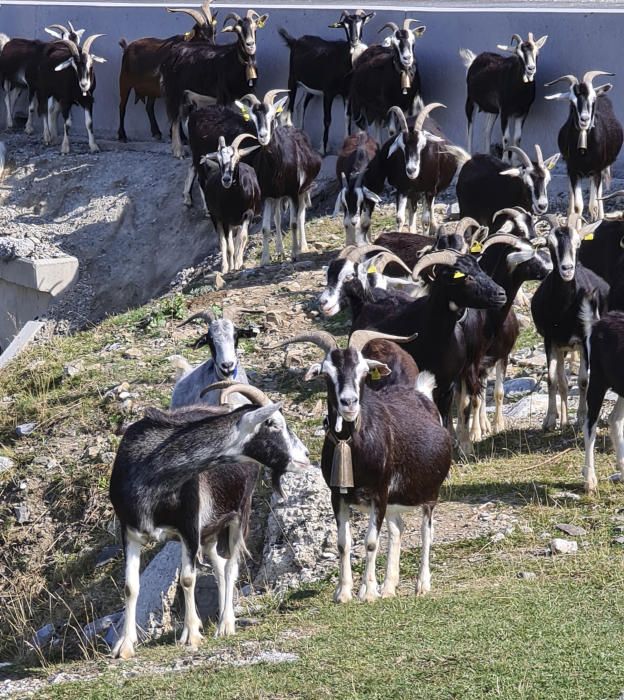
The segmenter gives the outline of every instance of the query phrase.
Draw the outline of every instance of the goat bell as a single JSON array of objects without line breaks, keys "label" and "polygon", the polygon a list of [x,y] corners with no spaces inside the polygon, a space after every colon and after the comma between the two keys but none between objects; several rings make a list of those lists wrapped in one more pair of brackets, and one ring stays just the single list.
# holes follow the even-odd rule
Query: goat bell
[{"label": "goat bell", "polygon": [[403,94],[407,94],[408,91],[411,87],[411,79],[409,73],[406,71],[401,71],[401,86]]},{"label": "goat bell", "polygon": [[340,493],[347,493],[347,490],[354,487],[353,471],[351,449],[348,443],[343,440],[339,440],[336,444],[333,455],[331,477],[329,486],[339,488]]},{"label": "goat bell", "polygon": [[247,64],[246,67],[245,73],[249,86],[253,86],[253,81],[257,79],[257,73],[255,65],[251,64]]},{"label": "goat bell", "polygon": [[585,129],[581,129],[579,133],[579,137],[577,146],[580,151],[587,151],[587,139],[588,131]]}]

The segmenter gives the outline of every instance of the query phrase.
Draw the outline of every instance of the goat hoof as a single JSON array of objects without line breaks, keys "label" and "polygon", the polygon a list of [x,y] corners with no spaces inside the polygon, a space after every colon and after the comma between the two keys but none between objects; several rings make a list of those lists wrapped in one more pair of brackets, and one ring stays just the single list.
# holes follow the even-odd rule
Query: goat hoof
[{"label": "goat hoof", "polygon": [[220,637],[233,636],[235,633],[235,624],[233,620],[229,622],[224,622],[219,624],[217,628],[215,636]]},{"label": "goat hoof", "polygon": [[126,660],[131,658],[135,656],[136,654],[134,647],[134,643],[130,639],[123,637],[118,641],[113,650],[112,654],[113,658],[120,658]]},{"label": "goat hoof", "polygon": [[157,141],[162,141],[162,134],[160,133],[154,133],[153,135],[152,133],[152,138]]},{"label": "goat hoof", "polygon": [[396,597],[396,587],[394,586],[387,586],[383,585],[381,593],[381,596],[383,599]]},{"label": "goat hoof", "polygon": [[548,415],[547,415],[542,424],[543,430],[547,431],[555,429],[556,425],[556,416]]},{"label": "goat hoof", "polygon": [[90,152],[93,153],[99,153],[100,151],[100,150],[99,146],[95,145],[91,146],[90,147]]},{"label": "goat hoof", "polygon": [[380,597],[380,594],[376,586],[372,587],[361,586],[358,597],[361,602],[370,603],[377,601]]},{"label": "goat hoof", "polygon": [[416,582],[416,589],[415,591],[416,595],[425,595],[431,591],[431,584],[430,579],[422,579],[418,578]]},{"label": "goat hoof", "polygon": [[193,206],[191,198],[185,196],[183,199],[183,203],[185,207],[190,208]]},{"label": "goat hoof", "polygon": [[25,130],[24,130],[27,135],[31,135],[34,133],[34,129],[31,125],[30,127],[26,127]]},{"label": "goat hoof", "polygon": [[352,591],[348,588],[339,586],[334,593],[333,597],[334,603],[347,603],[351,602],[352,598]]},{"label": "goat hoof", "polygon": [[504,419],[499,421],[495,421],[494,426],[494,432],[496,433],[503,432],[505,429],[505,423]]}]

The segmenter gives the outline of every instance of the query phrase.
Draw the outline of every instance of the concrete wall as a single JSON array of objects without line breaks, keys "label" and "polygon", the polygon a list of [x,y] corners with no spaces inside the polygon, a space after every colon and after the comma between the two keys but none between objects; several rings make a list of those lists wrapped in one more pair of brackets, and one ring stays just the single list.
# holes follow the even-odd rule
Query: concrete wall
[{"label": "concrete wall", "polygon": [[[624,32],[624,15],[620,12],[552,12],[532,9],[526,12],[486,11],[441,11],[419,8],[408,15],[419,17],[428,27],[417,47],[425,101],[441,101],[448,106],[446,112],[439,110],[436,115],[449,136],[463,145],[465,140],[465,72],[458,55],[458,48],[467,47],[475,51],[494,50],[497,43],[507,43],[514,32],[550,35],[538,64],[538,97],[526,125],[524,144],[540,142],[546,156],[555,151],[557,130],[565,118],[567,107],[562,103],[546,103],[542,98],[545,93],[543,83],[565,73],[579,74],[589,69],[618,70],[621,64],[621,38]],[[95,44],[97,53],[109,59],[107,64],[97,66],[98,85],[96,95],[96,133],[111,136],[117,131],[117,82],[121,53],[117,41],[123,35],[129,40],[142,36],[164,36],[187,30],[190,21],[184,16],[167,14],[163,7],[108,6],[105,2],[76,4],[67,5],[3,4],[0,8],[0,30],[12,36],[45,37],[43,26],[72,19],[76,26],[86,27],[88,33],[106,33]],[[343,33],[326,28],[339,15],[339,8],[315,9],[290,9],[255,6],[257,10],[270,12],[270,21],[258,37],[259,91],[287,85],[288,53],[277,33],[278,26],[284,26],[295,36],[307,33],[340,39]],[[129,138],[149,138],[148,124],[141,105],[131,106],[126,117]],[[377,31],[388,19],[399,23],[406,13],[378,9],[376,18],[366,27],[365,39],[372,43],[378,40]],[[617,111],[624,119],[624,83],[616,76],[613,97]],[[342,138],[343,120],[337,104],[332,137],[335,146]],[[316,108],[309,111],[309,129],[318,123],[321,112]],[[76,114],[74,122],[79,130],[84,129],[81,116]],[[161,108],[158,118],[163,126],[165,119]],[[231,9],[242,12],[245,8],[232,5]],[[478,122],[476,138],[483,133]],[[220,8],[221,18],[228,11]],[[230,41],[223,34],[219,41]]]}]

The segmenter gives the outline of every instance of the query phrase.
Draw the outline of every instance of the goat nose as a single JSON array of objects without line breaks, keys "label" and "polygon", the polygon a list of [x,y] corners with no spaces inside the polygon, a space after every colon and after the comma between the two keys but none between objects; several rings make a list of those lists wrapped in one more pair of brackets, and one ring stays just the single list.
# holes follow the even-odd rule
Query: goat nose
[{"label": "goat nose", "polygon": [[356,405],[357,403],[357,397],[341,397],[340,400],[341,405],[345,407],[346,408],[350,408]]},{"label": "goat nose", "polygon": [[222,362],[220,366],[223,372],[226,373],[230,373],[233,371],[235,364],[234,362]]}]

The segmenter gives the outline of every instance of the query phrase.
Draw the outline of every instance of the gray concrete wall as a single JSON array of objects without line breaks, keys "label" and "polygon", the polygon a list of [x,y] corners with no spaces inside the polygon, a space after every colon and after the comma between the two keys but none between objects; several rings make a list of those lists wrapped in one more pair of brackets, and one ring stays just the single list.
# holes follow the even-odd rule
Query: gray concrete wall
[{"label": "gray concrete wall", "polygon": [[[427,31],[416,47],[426,101],[441,101],[449,107],[446,111],[439,110],[436,115],[448,135],[463,146],[465,141],[465,72],[458,55],[459,48],[468,47],[476,52],[495,49],[497,43],[507,43],[514,32],[550,35],[538,64],[538,96],[525,128],[524,146],[539,142],[547,156],[556,150],[556,134],[568,111],[564,103],[545,103],[543,83],[565,73],[581,73],[588,69],[619,70],[621,63],[621,40],[624,33],[624,14],[617,10],[596,13],[572,12],[526,11],[453,11],[447,7],[437,10],[419,8],[411,12],[405,2],[406,12],[427,24]],[[167,14],[163,7],[106,6],[105,2],[91,4],[75,2],[70,5],[3,4],[0,8],[0,30],[12,36],[44,37],[43,28],[46,24],[70,20],[90,33],[106,33],[95,45],[97,52],[108,59],[108,64],[97,66],[98,85],[96,95],[96,133],[109,136],[116,132],[118,101],[116,84],[122,54],[117,42],[121,36],[131,39],[146,35],[163,36],[187,30],[190,21],[184,16]],[[256,10],[270,12],[269,22],[258,36],[259,90],[287,85],[288,52],[277,33],[278,26],[284,26],[296,36],[306,33],[338,38],[343,34],[327,27],[339,14],[339,8],[329,6],[325,9],[289,9],[255,5]],[[130,105],[128,112],[127,130],[130,138],[149,138],[149,131],[142,105]],[[406,13],[379,8],[376,18],[367,26],[365,37],[371,44],[378,40],[377,31],[388,19],[399,23]],[[616,75],[612,94],[617,112],[624,119],[624,81]],[[334,146],[342,139],[343,122],[337,105],[332,136]],[[311,130],[320,117],[319,109],[310,109],[308,124]],[[82,117],[76,113],[74,120],[77,129],[83,129]],[[477,125],[476,138],[482,135],[480,120]],[[158,116],[163,126],[165,119],[161,108]],[[228,9],[220,8],[221,18]],[[240,12],[245,8],[231,6]],[[229,41],[225,34],[220,41]]]}]

